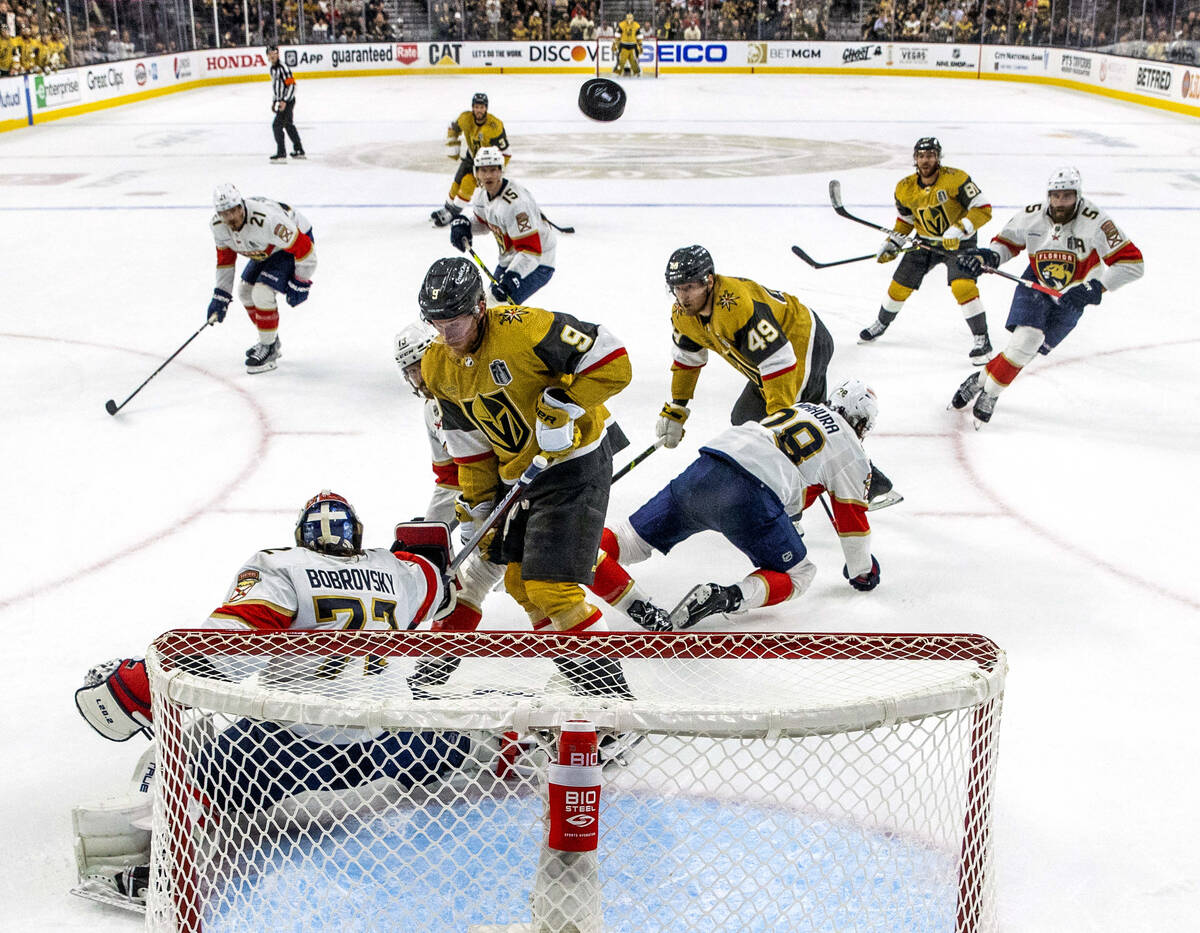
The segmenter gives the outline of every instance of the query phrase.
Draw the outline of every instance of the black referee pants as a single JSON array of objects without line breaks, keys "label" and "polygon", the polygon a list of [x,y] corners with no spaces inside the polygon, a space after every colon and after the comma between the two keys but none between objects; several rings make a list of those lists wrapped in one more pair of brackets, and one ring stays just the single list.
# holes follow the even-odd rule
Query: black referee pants
[{"label": "black referee pants", "polygon": [[277,112],[274,118],[272,127],[277,147],[277,156],[286,156],[284,136],[285,130],[293,145],[293,151],[302,153],[304,149],[299,135],[294,123],[295,99],[286,102],[283,110]]}]

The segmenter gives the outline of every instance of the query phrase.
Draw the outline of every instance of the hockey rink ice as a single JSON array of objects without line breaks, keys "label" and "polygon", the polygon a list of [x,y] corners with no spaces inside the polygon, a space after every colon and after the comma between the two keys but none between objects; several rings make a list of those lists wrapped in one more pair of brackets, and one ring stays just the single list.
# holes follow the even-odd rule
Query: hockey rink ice
[{"label": "hockey rink ice", "polygon": [[[392,361],[393,334],[416,316],[416,292],[429,263],[454,251],[427,215],[443,201],[455,165],[442,154],[445,125],[483,89],[512,140],[511,177],[529,187],[551,219],[579,232],[559,238],[557,274],[531,303],[607,324],[629,347],[635,379],[609,406],[632,441],[617,463],[648,446],[669,387],[670,327],[663,268],[674,247],[700,242],[713,252],[717,269],[795,294],[824,318],[836,341],[829,386],[856,375],[877,390],[881,415],[865,446],[906,501],[870,517],[883,582],[869,594],[846,586],[837,539],[819,508],[805,515],[805,540],[819,573],[803,598],[720,625],[755,631],[983,632],[1009,653],[995,821],[1002,931],[1193,930],[1200,910],[1195,699],[1200,640],[1195,477],[1200,471],[1200,340],[1194,272],[1200,205],[1200,125],[1196,120],[1074,92],[1014,83],[933,78],[668,76],[631,83],[625,116],[613,125],[588,122],[575,107],[580,77],[508,76],[299,80],[297,118],[309,161],[273,166],[267,83],[207,88],[0,135],[3,300],[0,304],[0,416],[5,442],[0,624],[5,634],[6,724],[0,732],[0,929],[133,933],[137,916],[68,895],[75,880],[70,808],[124,792],[145,740],[108,744],[81,721],[71,696],[93,664],[142,652],[160,631],[195,624],[220,603],[240,562],[259,548],[290,545],[296,510],[323,486],[348,496],[364,519],[366,546],[387,546],[393,523],[423,512],[432,483],[421,411]],[[1037,359],[1000,398],[992,423],[980,432],[946,404],[968,372],[969,333],[940,271],[932,273],[879,342],[857,346],[857,332],[873,319],[894,267],[865,263],[815,271],[789,252],[794,242],[823,262],[874,251],[883,237],[833,214],[827,184],[837,177],[851,212],[890,225],[894,184],[911,170],[912,142],[928,134],[942,139],[945,163],[967,170],[994,204],[984,240],[1042,192],[1054,167],[1076,164],[1087,196],[1109,212],[1145,253],[1146,277],[1103,299],[1050,357]],[[255,332],[236,302],[223,325],[205,331],[115,418],[106,415],[202,323],[213,286],[210,191],[221,181],[298,206],[313,223],[320,263],[308,303],[281,311],[282,360],[278,371],[250,377],[242,364]],[[628,514],[686,466],[703,443],[722,429],[743,380],[716,356],[703,373],[682,447],[658,452],[613,488],[610,518]],[[666,608],[699,582],[735,583],[750,566],[728,543],[706,534],[630,570]],[[1001,350],[1012,284],[990,275],[980,281],[994,347]],[[486,628],[526,627],[517,604],[498,593],[484,607]],[[474,247],[490,263],[495,245],[477,236]],[[638,890],[615,879],[613,901]],[[633,625],[608,611],[611,628]]]}]

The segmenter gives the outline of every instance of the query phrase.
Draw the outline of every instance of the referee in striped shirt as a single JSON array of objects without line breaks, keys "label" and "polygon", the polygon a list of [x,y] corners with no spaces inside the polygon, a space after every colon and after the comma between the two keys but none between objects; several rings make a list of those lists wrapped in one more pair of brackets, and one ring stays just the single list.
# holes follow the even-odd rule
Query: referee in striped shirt
[{"label": "referee in striped shirt", "polygon": [[284,163],[287,159],[284,136],[285,130],[294,147],[291,156],[295,159],[306,159],[302,142],[294,123],[295,95],[295,80],[290,69],[280,61],[278,46],[272,43],[266,47],[272,80],[273,100],[272,108],[275,114],[272,126],[277,148],[276,154],[269,159],[273,163]]}]

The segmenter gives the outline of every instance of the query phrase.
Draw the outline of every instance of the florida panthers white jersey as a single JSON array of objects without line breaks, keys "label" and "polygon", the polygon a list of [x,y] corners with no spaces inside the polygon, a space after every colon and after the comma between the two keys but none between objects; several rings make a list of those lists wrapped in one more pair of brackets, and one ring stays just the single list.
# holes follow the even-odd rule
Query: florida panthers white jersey
[{"label": "florida panthers white jersey", "polygon": [[1085,198],[1081,198],[1074,218],[1066,224],[1056,224],[1050,218],[1047,203],[1032,204],[1014,216],[990,243],[1003,262],[1026,250],[1030,267],[1039,282],[1058,290],[1091,279],[1098,279],[1107,291],[1113,291],[1142,276],[1144,269],[1142,253],[1107,214]]},{"label": "florida panthers white jersey", "polygon": [[297,630],[368,630],[409,629],[431,618],[444,597],[442,579],[429,560],[409,554],[400,559],[384,548],[371,548],[358,555],[334,556],[298,547],[261,550],[253,555],[238,570],[225,602],[209,616],[206,628],[266,631]]},{"label": "florida panthers white jersey", "polygon": [[447,450],[440,405],[436,399],[426,399],[424,403],[424,418],[430,447],[435,486],[424,516],[426,521],[439,521],[453,527],[456,521],[455,512],[455,500],[459,492],[458,471],[453,458]]},{"label": "florida panthers white jersey", "polygon": [[554,231],[543,218],[537,204],[527,189],[505,177],[498,195],[491,199],[482,186],[477,188],[471,198],[470,209],[473,213],[473,230],[480,232],[485,226],[493,233],[500,251],[499,263],[506,269],[522,276],[527,275],[539,266],[555,267],[556,236]]},{"label": "florida panthers white jersey", "polygon": [[851,577],[871,570],[867,498],[871,474],[871,464],[857,436],[841,415],[819,404],[801,403],[777,412],[759,422],[750,422],[728,428],[700,449],[733,462],[767,486],[780,499],[789,515],[797,515],[825,491],[830,495],[836,528]]},{"label": "florida panthers white jersey", "polygon": [[236,254],[258,261],[264,261],[277,250],[287,250],[296,256],[296,278],[311,280],[317,264],[315,248],[310,237],[311,224],[302,213],[284,203],[260,197],[244,198],[246,219],[240,230],[235,231],[225,224],[217,213],[213,215],[211,227],[217,251],[216,287],[232,292],[235,273],[234,265]]}]

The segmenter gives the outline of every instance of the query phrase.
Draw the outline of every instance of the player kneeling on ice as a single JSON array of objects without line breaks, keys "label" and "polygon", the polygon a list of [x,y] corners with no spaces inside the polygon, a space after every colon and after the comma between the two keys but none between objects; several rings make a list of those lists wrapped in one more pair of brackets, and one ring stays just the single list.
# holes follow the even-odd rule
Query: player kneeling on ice
[{"label": "player kneeling on ice", "polygon": [[295,306],[307,300],[317,264],[312,225],[303,214],[284,203],[260,197],[245,198],[233,184],[221,184],[215,189],[213,199],[215,212],[211,225],[216,248],[216,285],[206,313],[210,323],[222,323],[233,296],[236,258],[240,254],[250,259],[243,270],[237,296],[258,331],[258,342],[246,351],[245,364],[250,374],[275,370],[282,350],[277,333],[279,321],[277,297],[283,295],[288,305]]},{"label": "player kneeling on ice", "polygon": [[[362,526],[348,500],[325,490],[306,503],[295,525],[295,546],[257,551],[237,571],[226,599],[201,628],[265,632],[305,630],[395,630],[440,618],[454,607],[454,591],[443,574],[449,563],[449,532],[444,524],[415,522],[398,526],[393,548],[362,548]],[[230,816],[264,812],[281,801],[307,791],[335,793],[383,779],[409,786],[445,777],[460,767],[470,750],[467,737],[456,733],[394,732],[363,728],[331,729],[240,719],[224,727],[214,720],[201,724],[213,734],[203,741],[189,778],[214,825]],[[74,816],[80,884],[73,893],[134,910],[143,904],[150,881],[150,794],[155,766],[150,751],[139,760],[133,792],[125,798],[77,807]],[[144,660],[124,659],[101,664],[89,671],[74,699],[85,720],[106,739],[123,742],[140,732],[152,734],[150,689]],[[238,681],[253,677],[268,681],[271,675],[261,662],[230,657],[195,661],[195,672],[207,677]],[[329,664],[342,664],[332,676],[347,676],[344,659],[319,658],[290,664],[286,678],[331,677]],[[369,657],[357,676],[378,675],[383,664]]]},{"label": "player kneeling on ice", "polygon": [[554,275],[556,235],[528,190],[503,176],[504,154],[496,147],[485,147],[478,150],[474,159],[474,171],[480,187],[472,195],[468,209],[454,218],[450,225],[451,243],[463,253],[471,247],[474,233],[491,229],[500,250],[499,261],[493,273],[492,296],[501,303],[522,304]]},{"label": "player kneeling on ice", "polygon": [[629,564],[647,559],[654,550],[667,554],[676,544],[705,529],[719,532],[754,563],[757,568],[736,585],[704,584],[693,589],[670,615],[675,628],[688,628],[711,614],[737,612],[779,603],[803,595],[816,573],[800,534],[791,519],[827,491],[832,501],[833,518],[845,558],[843,573],[856,590],[871,590],[880,582],[880,563],[871,555],[867,502],[872,470],[861,441],[874,425],[878,407],[874,391],[857,379],[849,379],[834,390],[828,403],[801,403],[776,411],[761,421],[744,423],[725,430],[701,449],[698,459],[626,520],[606,529],[602,547],[610,557]]},{"label": "player kneeling on ice", "polygon": [[974,275],[985,266],[993,269],[1026,249],[1029,259],[1022,278],[1063,292],[1061,299],[1024,286],[1015,290],[1005,328],[1012,333],[1007,346],[987,362],[983,374],[973,373],[960,386],[950,402],[952,408],[962,410],[974,399],[973,413],[976,428],[990,421],[998,396],[1039,353],[1045,355],[1055,348],[1078,323],[1087,305],[1099,305],[1103,296],[1142,276],[1145,267],[1141,252],[1105,212],[1082,196],[1080,173],[1073,167],[1060,167],[1049,178],[1045,203],[1031,204],[1013,217],[986,248],[968,250],[958,262]]}]

